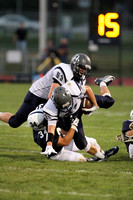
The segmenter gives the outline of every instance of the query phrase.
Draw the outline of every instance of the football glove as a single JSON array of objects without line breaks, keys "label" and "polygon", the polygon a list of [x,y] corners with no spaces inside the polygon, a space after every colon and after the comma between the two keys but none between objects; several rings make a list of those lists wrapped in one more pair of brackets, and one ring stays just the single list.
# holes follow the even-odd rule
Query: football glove
[{"label": "football glove", "polygon": [[41,153],[47,156],[48,158],[57,154],[57,153],[53,148],[51,145],[47,145],[45,151],[46,152]]},{"label": "football glove", "polygon": [[133,142],[133,136],[126,136],[123,134],[118,134],[120,135],[116,135],[116,140],[122,142],[126,143],[129,142]]},{"label": "football glove", "polygon": [[78,118],[75,118],[71,125],[75,126],[76,128],[78,126],[79,120]]},{"label": "football glove", "polygon": [[87,109],[89,108],[82,108],[82,112],[86,115],[88,115],[88,117],[94,112],[99,109],[99,107],[93,106],[94,107]]},{"label": "football glove", "polygon": [[132,131],[133,127],[133,122],[131,122],[129,126],[129,127]]}]

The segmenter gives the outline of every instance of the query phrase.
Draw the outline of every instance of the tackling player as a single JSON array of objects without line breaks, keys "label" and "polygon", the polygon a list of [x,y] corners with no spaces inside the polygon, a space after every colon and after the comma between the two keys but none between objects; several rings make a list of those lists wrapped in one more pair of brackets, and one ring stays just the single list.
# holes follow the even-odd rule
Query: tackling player
[{"label": "tackling player", "polygon": [[[80,53],[78,53],[72,57],[70,64],[60,63],[61,64],[55,66],[50,70],[41,78],[34,83],[33,83],[28,92],[25,98],[23,103],[14,116],[12,113],[7,112],[5,113],[1,112],[0,115],[0,120],[5,122],[9,124],[11,127],[16,128],[18,127],[27,120],[28,114],[35,109],[38,105],[42,103],[45,104],[50,96],[54,88],[63,84],[68,81],[73,80],[77,81],[78,82],[83,85],[86,83],[86,78],[90,75],[91,67],[91,63],[90,59],[87,55]],[[96,95],[95,97],[99,106],[103,108],[107,108],[111,107],[114,103],[114,99],[110,96],[108,95],[104,97],[100,96],[101,95]],[[104,88],[106,94],[106,90],[108,91],[107,85],[114,80],[114,76],[107,76],[100,79],[96,79],[96,84],[100,86],[101,90]]]},{"label": "tackling player", "polygon": [[87,55],[79,53],[80,54],[76,54],[71,60],[70,64],[61,63],[55,66],[51,69],[41,78],[32,84],[25,98],[23,103],[14,116],[12,113],[0,113],[0,120],[1,120],[9,124],[11,127],[16,128],[18,127],[27,120],[28,114],[35,109],[38,105],[42,103],[45,104],[50,96],[54,88],[61,85],[70,80],[74,79],[84,85],[86,81],[86,77],[88,77],[90,73],[91,69],[91,63],[90,59]]},{"label": "tackling player", "polygon": [[[86,86],[82,86],[76,82],[73,81],[69,81],[62,86],[58,87],[53,90],[51,98],[48,101],[44,106],[43,109],[45,116],[45,117],[48,121],[48,137],[46,149],[44,153],[44,154],[49,156],[51,153],[55,153],[57,152],[53,151],[52,143],[55,132],[56,126],[57,126],[57,122],[58,120],[59,127],[66,131],[70,130],[71,121],[75,115],[79,114],[79,123],[77,129],[79,130],[75,132],[74,137],[74,141],[76,145],[80,150],[84,150],[85,152],[89,152],[90,146],[88,144],[84,134],[82,122],[81,117],[82,114],[81,109],[81,103],[83,98],[87,95],[88,91],[88,87]],[[98,106],[92,103],[92,107],[90,109],[86,110],[86,114],[89,114],[97,110]],[[96,152],[96,156],[102,159],[104,158],[104,155],[100,152]],[[89,100],[92,102],[90,97],[88,96]]]},{"label": "tackling player", "polygon": [[[83,95],[80,91],[79,85],[73,81],[71,81],[63,85],[63,87],[58,87],[53,91],[51,99],[48,102],[44,107],[44,118],[42,114],[42,110],[36,110],[31,113],[28,118],[28,121],[31,127],[36,128],[36,126],[41,127],[42,124],[44,124],[43,118],[48,120],[48,124],[54,128],[54,135],[52,135],[52,139],[53,147],[49,146],[46,147],[49,135],[46,129],[38,131],[33,130],[34,140],[42,149],[43,153],[52,159],[58,160],[79,161],[86,161],[82,154],[71,152],[72,151],[78,151],[82,149],[88,153],[94,155],[99,158],[91,158],[86,160],[91,161],[100,161],[107,160],[111,156],[117,153],[119,149],[115,147],[105,152],[102,150],[94,138],[89,138],[84,136],[83,126],[82,126],[80,109],[81,97]],[[80,119],[80,123],[78,126],[77,120],[72,119],[78,116]],[[59,128],[56,127],[62,127],[60,136],[57,133]],[[73,94],[71,98],[69,91]],[[62,133],[64,137],[61,137]],[[66,147],[61,148],[65,145]],[[89,110],[92,112],[93,110]],[[54,154],[58,154],[54,156]],[[58,140],[56,140],[59,139],[59,143]]]},{"label": "tackling player", "polygon": [[[70,128],[68,132],[65,131],[60,129],[59,127],[56,127],[55,132],[55,134],[53,138],[53,149],[58,153],[56,154],[51,154],[48,158],[53,160],[66,161],[82,162],[91,161],[107,161],[110,156],[115,155],[118,151],[119,150],[115,147],[110,149],[106,151],[103,151],[97,142],[96,139],[87,137],[86,138],[88,145],[90,148],[88,151],[88,153],[94,156],[96,156],[95,154],[100,151],[103,155],[104,159],[98,158],[88,158],[84,157],[81,153],[78,153],[76,152],[81,150],[77,148],[75,143],[73,139],[75,131],[79,121],[77,117],[72,123]],[[48,128],[43,126],[44,127],[40,129],[42,130],[34,130],[33,128],[34,141],[40,146],[42,150],[41,154],[44,154],[47,143],[48,133],[46,129]],[[34,116],[35,114],[40,115],[40,113],[32,112],[34,114],[30,115],[29,113],[28,122],[32,128],[31,124],[38,124],[38,122],[37,118],[39,118],[39,116]],[[43,124],[44,126],[44,121]]]}]

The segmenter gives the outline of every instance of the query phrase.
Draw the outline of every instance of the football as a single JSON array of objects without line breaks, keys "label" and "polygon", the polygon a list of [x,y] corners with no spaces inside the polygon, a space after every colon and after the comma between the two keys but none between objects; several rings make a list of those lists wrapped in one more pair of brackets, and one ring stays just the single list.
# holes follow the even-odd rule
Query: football
[{"label": "football", "polygon": [[90,102],[87,98],[84,98],[82,102],[82,108],[92,108],[92,104]]},{"label": "football", "polygon": [[42,109],[38,109],[37,111],[37,109],[33,111],[28,115],[27,122],[28,120],[28,126],[34,129],[35,130],[40,130],[44,128],[44,120],[45,122],[44,114]]}]

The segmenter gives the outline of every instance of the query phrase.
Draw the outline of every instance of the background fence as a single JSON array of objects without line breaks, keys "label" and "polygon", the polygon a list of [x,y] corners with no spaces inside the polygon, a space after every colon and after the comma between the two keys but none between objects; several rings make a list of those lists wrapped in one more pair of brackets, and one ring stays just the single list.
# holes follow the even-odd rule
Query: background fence
[{"label": "background fence", "polygon": [[[101,76],[107,74],[112,74],[119,78],[132,78],[133,70],[133,31],[133,16],[131,11],[132,3],[131,4],[131,9],[128,5],[123,12],[124,2],[120,5],[118,0],[113,10],[117,11],[121,11],[122,15],[121,32],[121,45],[99,45],[97,51],[89,51],[88,47],[89,35],[89,14],[91,6],[90,1],[88,0],[86,6],[79,6],[77,1],[67,1],[74,7],[64,6],[62,5],[64,1],[59,1],[58,8],[55,13],[53,8],[48,3],[48,20],[47,39],[53,40],[57,47],[61,37],[65,35],[69,40],[70,51],[69,52],[69,60],[71,59],[72,55],[76,53],[81,52],[88,54],[91,58],[92,62],[92,77]],[[39,57],[38,42],[38,31],[29,31],[27,40],[28,46],[27,52],[20,62],[17,63],[13,62],[8,62],[7,58],[7,54],[9,50],[15,50],[15,45],[12,41],[13,35],[13,31],[6,31],[0,28],[0,80],[3,81],[5,76],[16,76],[18,81],[31,81],[36,68],[37,68],[40,63]],[[25,9],[19,10],[23,15],[35,20],[38,20],[38,6],[35,11],[34,8],[29,11],[25,4]],[[3,10],[1,6],[0,14],[5,14],[8,12],[13,13],[15,9],[13,6],[10,10]],[[97,3],[101,1],[92,1],[96,4],[92,6],[95,7],[96,12],[101,12]],[[38,5],[36,0],[34,4]],[[23,3],[26,1],[22,1]]]}]

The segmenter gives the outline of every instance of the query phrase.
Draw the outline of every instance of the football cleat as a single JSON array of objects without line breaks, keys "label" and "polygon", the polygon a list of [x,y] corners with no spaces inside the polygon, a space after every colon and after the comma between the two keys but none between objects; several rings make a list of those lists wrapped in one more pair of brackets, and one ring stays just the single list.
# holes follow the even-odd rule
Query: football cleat
[{"label": "football cleat", "polygon": [[114,147],[106,151],[105,152],[105,159],[107,159],[113,155],[114,155],[119,151],[119,147],[117,146]]},{"label": "football cleat", "polygon": [[116,78],[114,76],[108,75],[107,76],[95,79],[95,81],[94,81],[96,85],[100,86],[100,84],[101,82],[105,82],[107,86],[108,85]]},{"label": "football cleat", "polygon": [[100,162],[107,161],[107,159],[102,159],[94,157],[89,157],[91,158],[86,158],[86,161],[89,162]]},{"label": "football cleat", "polygon": [[116,146],[106,151],[105,152],[105,158],[101,159],[102,158],[97,158],[93,157],[85,159],[89,162],[100,162],[107,161],[110,156],[111,158],[111,156],[116,154],[118,152],[119,148],[120,147]]}]

